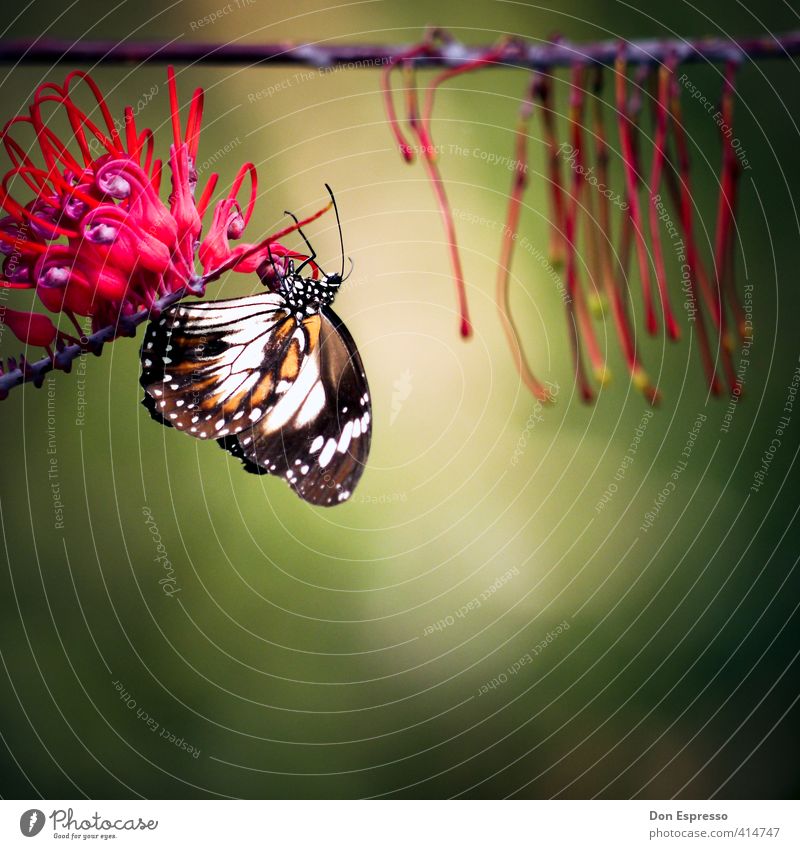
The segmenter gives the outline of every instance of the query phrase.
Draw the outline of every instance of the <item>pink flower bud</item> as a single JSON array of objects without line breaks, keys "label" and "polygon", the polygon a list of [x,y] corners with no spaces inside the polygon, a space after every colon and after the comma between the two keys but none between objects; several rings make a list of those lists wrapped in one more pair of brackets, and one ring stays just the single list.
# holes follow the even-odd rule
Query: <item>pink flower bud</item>
[{"label": "pink flower bud", "polygon": [[6,309],[0,315],[0,321],[10,328],[17,338],[28,345],[40,347],[49,347],[55,340],[57,331],[51,320],[46,316],[39,314]]}]

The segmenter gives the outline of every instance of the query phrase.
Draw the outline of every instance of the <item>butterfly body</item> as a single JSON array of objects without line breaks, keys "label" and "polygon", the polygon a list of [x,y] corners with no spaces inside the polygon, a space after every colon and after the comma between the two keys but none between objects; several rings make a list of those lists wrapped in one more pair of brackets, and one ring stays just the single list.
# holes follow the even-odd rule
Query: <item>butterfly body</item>
[{"label": "butterfly body", "polygon": [[281,476],[300,497],[314,505],[331,506],[347,501],[363,472],[371,443],[371,407],[368,383],[360,357],[351,335],[330,307],[344,278],[338,274],[304,278],[289,260],[273,291],[233,300],[175,304],[148,325],[142,348],[142,385],[145,390],[144,404],[155,420],[202,440],[212,439],[240,460],[248,472]]},{"label": "butterfly body", "polygon": [[325,275],[321,280],[311,277],[305,278],[294,270],[294,262],[290,259],[287,264],[287,271],[281,278],[278,291],[283,294],[289,307],[294,310],[295,318],[299,321],[323,308],[332,304],[343,281],[340,274]]}]

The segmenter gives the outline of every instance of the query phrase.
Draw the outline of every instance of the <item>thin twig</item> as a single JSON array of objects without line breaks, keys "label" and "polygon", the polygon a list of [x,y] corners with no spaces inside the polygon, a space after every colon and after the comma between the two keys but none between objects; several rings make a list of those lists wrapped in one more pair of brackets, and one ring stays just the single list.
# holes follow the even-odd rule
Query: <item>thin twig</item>
[{"label": "thin twig", "polygon": [[11,388],[30,381],[37,387],[41,386],[47,373],[56,370],[67,372],[71,371],[71,363],[84,353],[92,353],[99,356],[105,343],[122,336],[135,337],[137,327],[146,320],[155,317],[189,293],[186,288],[166,295],[156,301],[151,309],[144,309],[134,314],[120,317],[115,325],[109,325],[81,339],[79,343],[65,346],[56,351],[53,357],[45,357],[32,364],[22,360],[22,365],[0,375],[0,400],[4,400]]},{"label": "thin twig", "polygon": [[[400,61],[414,45],[358,44],[295,44],[288,42],[266,44],[130,42],[98,41],[73,42],[58,39],[0,41],[0,62],[51,63],[66,62],[80,64],[179,63],[227,65],[271,64],[327,68],[337,66],[368,69]],[[632,65],[664,63],[670,56],[677,56],[679,62],[725,62],[746,57],[755,60],[800,55],[800,31],[778,35],[767,35],[738,41],[715,37],[691,39],[647,39],[627,42],[626,61]],[[510,44],[497,63],[538,70],[574,65],[576,61],[612,66],[619,50],[619,41],[579,43],[561,40],[553,42]],[[433,45],[414,60],[417,66],[457,67],[480,58],[494,47],[489,45],[469,46],[456,43]]]}]

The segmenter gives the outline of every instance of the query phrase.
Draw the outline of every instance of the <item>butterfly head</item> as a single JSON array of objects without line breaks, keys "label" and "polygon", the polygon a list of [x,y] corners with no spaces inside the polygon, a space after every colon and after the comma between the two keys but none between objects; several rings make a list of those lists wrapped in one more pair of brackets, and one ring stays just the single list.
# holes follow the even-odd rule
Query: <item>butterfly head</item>
[{"label": "butterfly head", "polygon": [[[302,229],[298,217],[291,212],[286,212],[295,222],[297,231],[302,237],[309,249],[309,254],[296,269],[292,259],[287,260],[283,274],[279,276],[279,291],[283,295],[298,321],[319,312],[323,308],[332,304],[342,283],[346,278],[344,274],[344,249],[341,224],[335,198],[330,187],[326,183],[326,188],[331,198],[331,204],[335,211],[341,249],[342,265],[340,273],[326,274],[315,262],[317,255]],[[302,271],[308,264],[314,264],[314,268],[321,273],[321,278],[314,276],[304,277]],[[274,258],[270,252],[269,257],[273,272],[278,273]]]},{"label": "butterfly head", "polygon": [[319,280],[312,277],[304,277],[294,270],[293,262],[289,261],[287,268],[287,273],[284,277],[282,283],[283,294],[289,306],[294,312],[298,320],[319,312],[324,307],[332,304],[343,281],[341,274],[323,275]]}]

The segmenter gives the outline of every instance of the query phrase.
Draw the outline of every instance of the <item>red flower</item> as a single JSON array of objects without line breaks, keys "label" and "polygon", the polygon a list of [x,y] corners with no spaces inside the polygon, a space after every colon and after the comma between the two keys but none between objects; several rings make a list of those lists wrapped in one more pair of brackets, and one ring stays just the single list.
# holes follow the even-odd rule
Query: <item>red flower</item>
[{"label": "red flower", "polygon": [[[157,299],[174,292],[202,294],[206,284],[226,271],[254,272],[271,252],[275,258],[293,254],[274,240],[297,228],[295,224],[259,242],[231,247],[230,241],[240,239],[252,215],[258,189],[254,164],[243,164],[228,194],[216,204],[208,231],[201,242],[202,222],[219,177],[212,173],[198,201],[196,161],[204,100],[203,89],[197,89],[192,97],[186,127],[182,128],[174,70],[167,70],[173,133],[168,160],[172,190],[166,203],[161,200],[162,162],[154,157],[154,135],[149,129],[138,132],[131,107],[126,107],[120,133],[98,87],[88,74],[74,70],[61,85],[46,82],[37,89],[28,113],[10,120],[0,131],[0,138],[12,166],[0,184],[0,204],[8,215],[0,220],[0,250],[5,256],[0,277],[0,287],[32,289],[50,312],[63,312],[83,335],[75,316],[91,316],[93,330],[117,325],[122,317],[153,308]],[[0,318],[23,342],[50,350],[53,342],[77,341],[60,330],[44,315],[5,310]],[[100,117],[99,126],[72,98],[78,83],[86,85],[96,101]],[[73,137],[63,142],[50,127],[53,111],[60,111],[69,123]],[[247,176],[251,193],[243,209],[237,197]],[[23,128],[34,133],[33,143],[24,143],[16,137]],[[28,151],[38,151],[38,163]],[[196,257],[203,273],[196,272]]]}]

